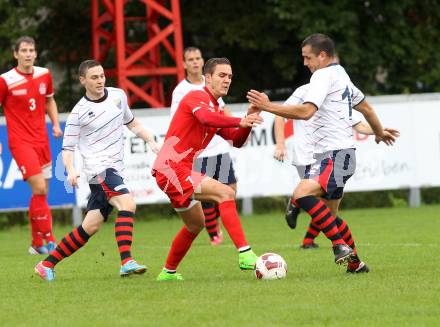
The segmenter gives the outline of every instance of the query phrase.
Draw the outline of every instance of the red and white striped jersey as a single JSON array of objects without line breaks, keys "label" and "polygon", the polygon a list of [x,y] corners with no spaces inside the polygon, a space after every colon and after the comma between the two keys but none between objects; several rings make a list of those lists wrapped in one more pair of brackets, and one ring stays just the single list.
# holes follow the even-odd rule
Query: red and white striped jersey
[{"label": "red and white striped jersey", "polygon": [[46,106],[46,98],[53,96],[53,85],[50,71],[46,68],[34,66],[32,73],[25,74],[14,68],[0,76],[0,103],[3,108],[5,114],[7,125],[9,146],[12,148],[24,143],[34,146],[43,146],[48,144],[48,136],[45,122]]}]

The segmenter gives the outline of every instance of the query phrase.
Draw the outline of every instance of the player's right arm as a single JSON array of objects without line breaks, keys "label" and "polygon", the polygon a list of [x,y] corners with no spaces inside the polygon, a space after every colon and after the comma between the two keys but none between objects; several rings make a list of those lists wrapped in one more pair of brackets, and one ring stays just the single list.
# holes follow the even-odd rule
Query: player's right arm
[{"label": "player's right arm", "polygon": [[365,99],[358,104],[353,107],[353,108],[361,113],[365,118],[371,127],[376,139],[376,144],[382,141],[387,144],[390,142],[389,135],[385,134],[381,123],[374,110]]},{"label": "player's right arm", "polygon": [[67,177],[69,184],[74,187],[78,187],[78,180],[79,175],[76,171],[74,165],[74,155],[75,149],[79,142],[80,127],[79,118],[79,112],[75,107],[67,118],[66,125],[63,139],[62,152],[62,158],[68,175]]},{"label": "player's right arm", "polygon": [[275,116],[274,126],[275,136],[276,145],[275,146],[274,157],[276,160],[283,161],[286,157],[287,154],[285,144],[285,139],[284,128],[285,120],[284,118],[279,116]]}]

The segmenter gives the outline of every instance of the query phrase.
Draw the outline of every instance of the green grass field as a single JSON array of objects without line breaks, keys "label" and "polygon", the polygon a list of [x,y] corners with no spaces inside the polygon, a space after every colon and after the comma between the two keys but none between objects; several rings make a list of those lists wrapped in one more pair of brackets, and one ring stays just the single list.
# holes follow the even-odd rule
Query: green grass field
[{"label": "green grass field", "polygon": [[[330,244],[322,235],[316,241],[322,246],[316,250],[299,250],[298,246],[304,234],[308,216],[301,214],[296,231],[288,229],[281,212],[242,218],[247,237],[256,253],[277,252],[286,259],[289,269],[287,279],[274,281],[257,281],[251,272],[243,272],[238,269],[237,256],[230,240],[217,247],[210,247],[205,231],[197,240],[179,268],[186,281],[158,283],[154,280],[163,265],[171,240],[182,224],[176,219],[164,219],[138,223],[135,227],[134,257],[141,263],[145,263],[150,270],[144,275],[121,279],[118,274],[118,256],[113,234],[113,225],[109,223],[80,251],[57,266],[57,279],[49,284],[33,274],[33,266],[41,258],[27,255],[29,232],[25,227],[0,231],[0,256],[2,261],[0,279],[0,326],[271,326],[440,326],[440,268],[439,259],[440,205],[415,208],[348,210],[340,214],[348,221],[358,245],[360,257],[371,267],[371,273],[362,275],[345,274],[345,268],[334,264]],[[59,239],[71,229],[67,226],[56,226],[55,232]]]}]

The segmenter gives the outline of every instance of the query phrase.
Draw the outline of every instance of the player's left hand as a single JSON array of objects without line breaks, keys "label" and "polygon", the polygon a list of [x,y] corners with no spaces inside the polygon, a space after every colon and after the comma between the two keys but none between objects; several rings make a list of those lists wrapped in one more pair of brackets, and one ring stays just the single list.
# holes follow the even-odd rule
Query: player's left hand
[{"label": "player's left hand", "polygon": [[259,108],[252,104],[250,104],[248,108],[247,115],[254,114],[252,113],[260,114],[261,112],[261,110]]},{"label": "player's left hand", "polygon": [[161,145],[154,141],[150,141],[149,144],[150,147],[153,152],[153,153],[157,154],[160,150],[161,149]]},{"label": "player's left hand", "polygon": [[58,138],[62,136],[63,134],[63,133],[59,125],[54,125],[52,128],[52,133],[55,138]]},{"label": "player's left hand", "polygon": [[265,93],[259,92],[255,90],[249,90],[247,94],[247,98],[250,103],[259,109],[262,110],[270,103],[270,101],[268,97]]},{"label": "player's left hand", "polygon": [[380,142],[384,142],[387,146],[391,146],[395,143],[396,139],[396,138],[400,136],[400,132],[397,130],[389,128],[385,128],[383,131],[383,134],[375,137],[375,141],[378,145]]},{"label": "player's left hand", "polygon": [[263,122],[263,118],[258,115],[259,114],[255,113],[248,115],[241,119],[239,127],[244,128],[254,127],[262,123]]}]

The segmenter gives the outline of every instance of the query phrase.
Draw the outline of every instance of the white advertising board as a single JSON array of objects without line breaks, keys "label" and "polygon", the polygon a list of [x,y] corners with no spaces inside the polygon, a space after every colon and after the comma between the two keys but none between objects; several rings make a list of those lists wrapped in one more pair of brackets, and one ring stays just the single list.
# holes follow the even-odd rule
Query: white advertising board
[{"label": "white advertising board", "polygon": [[[355,134],[357,146],[357,167],[355,175],[347,182],[346,191],[359,191],[380,190],[440,185],[440,103],[440,95],[435,94],[420,96],[401,96],[373,97],[367,98],[373,105],[384,126],[397,128],[402,133],[394,147],[374,143],[374,137]],[[299,180],[295,168],[290,164],[290,160],[281,163],[273,159],[274,144],[273,129],[274,115],[263,113],[264,123],[253,130],[247,144],[242,149],[231,149],[238,180],[238,197],[250,197],[280,195],[290,195],[293,188]],[[141,139],[134,136],[130,131],[126,130],[125,137],[125,178],[138,204],[168,202],[167,197],[157,186],[150,172],[155,156]],[[155,110],[137,110],[135,114],[147,128],[155,134],[161,143],[168,127],[169,117],[167,108]],[[89,190],[86,181],[82,180],[76,196],[79,206],[85,206]],[[247,105],[229,105],[235,116],[243,116]],[[287,139],[288,144],[295,141],[295,134]]]}]

